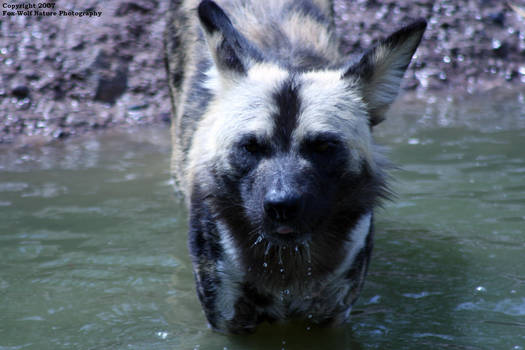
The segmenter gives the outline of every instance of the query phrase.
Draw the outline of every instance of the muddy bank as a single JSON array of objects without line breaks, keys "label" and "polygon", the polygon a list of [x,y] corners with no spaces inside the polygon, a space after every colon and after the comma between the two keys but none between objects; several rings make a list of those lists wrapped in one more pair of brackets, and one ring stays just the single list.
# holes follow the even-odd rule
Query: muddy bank
[{"label": "muddy bank", "polygon": [[0,88],[0,142],[26,142],[24,136],[31,136],[32,142],[64,138],[90,130],[118,126],[158,123],[169,120],[169,98],[167,92],[162,51],[162,35],[165,25],[163,17],[168,5],[166,1],[146,0],[119,1],[77,0],[75,7],[71,1],[59,0],[56,4],[56,10],[87,10],[102,12],[101,17],[52,16],[23,16],[1,17],[0,62],[2,84]]},{"label": "muddy bank", "polygon": [[[495,0],[441,1],[367,1],[336,1],[336,9],[338,30],[343,40],[344,51],[351,53],[365,48],[374,43],[378,36],[391,31],[402,23],[409,23],[413,18],[422,17],[428,19],[428,29],[406,76],[405,89],[452,89],[459,93],[484,91],[505,85],[525,83],[525,20],[504,1]],[[523,6],[525,1],[517,2],[514,5]]]},{"label": "muddy bank", "polygon": [[[20,144],[46,142],[97,129],[159,123],[169,124],[170,112],[162,50],[162,34],[165,24],[164,16],[168,6],[167,1],[145,0],[77,0],[74,5],[70,1],[60,0],[55,2],[55,11],[76,11],[78,15],[48,16],[0,16],[0,144]],[[456,94],[469,93],[507,86],[516,87],[525,84],[525,21],[504,2],[496,0],[462,1],[351,1],[335,0],[337,30],[343,39],[343,50],[351,55],[357,53],[388,33],[418,17],[425,17],[429,22],[429,28],[413,62],[406,75],[405,89],[415,91],[452,91]],[[100,16],[78,16],[81,11],[100,13]],[[525,1],[516,0],[515,4],[525,6]]]}]

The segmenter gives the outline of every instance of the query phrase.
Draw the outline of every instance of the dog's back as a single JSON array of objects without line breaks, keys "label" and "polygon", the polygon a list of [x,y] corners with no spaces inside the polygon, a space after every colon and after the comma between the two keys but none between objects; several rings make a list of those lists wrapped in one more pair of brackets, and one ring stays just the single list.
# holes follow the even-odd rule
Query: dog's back
[{"label": "dog's back", "polygon": [[[227,12],[235,27],[264,54],[265,58],[291,70],[306,71],[341,66],[345,62],[339,51],[339,42],[335,36],[332,0],[273,0],[257,1],[235,0],[220,0],[216,2]],[[172,125],[173,154],[172,159],[172,171],[182,193],[186,187],[183,175],[188,159],[187,155],[196,126],[212,97],[205,84],[207,72],[212,65],[212,58],[206,45],[199,23],[196,11],[200,0],[172,0],[168,16],[168,23],[165,40],[165,60],[169,77],[169,85],[174,119]]]}]

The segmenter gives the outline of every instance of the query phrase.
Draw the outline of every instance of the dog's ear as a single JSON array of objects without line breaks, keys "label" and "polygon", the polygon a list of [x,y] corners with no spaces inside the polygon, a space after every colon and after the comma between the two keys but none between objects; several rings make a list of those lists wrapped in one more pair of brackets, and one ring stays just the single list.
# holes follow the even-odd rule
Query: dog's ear
[{"label": "dog's ear", "polygon": [[426,22],[423,18],[411,24],[402,28],[377,44],[364,53],[360,61],[347,69],[343,75],[344,78],[353,79],[357,79],[360,88],[365,102],[367,105],[370,118],[370,125],[373,126],[384,120],[384,115],[390,104],[394,101],[400,87],[403,76],[410,62],[412,57],[420,42],[426,27]]},{"label": "dog's ear", "polygon": [[257,61],[262,61],[262,56],[258,50],[240,33],[236,30],[228,17],[222,9],[214,1],[206,0],[200,3],[198,7],[198,13],[199,19],[205,34],[206,40],[215,63],[220,73],[227,74],[245,74],[249,68],[251,64]]}]

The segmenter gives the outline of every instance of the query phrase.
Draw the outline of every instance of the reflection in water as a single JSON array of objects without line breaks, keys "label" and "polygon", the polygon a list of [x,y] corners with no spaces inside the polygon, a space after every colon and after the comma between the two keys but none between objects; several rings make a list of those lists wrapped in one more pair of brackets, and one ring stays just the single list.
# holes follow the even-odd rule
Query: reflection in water
[{"label": "reflection in water", "polygon": [[29,150],[0,150],[0,350],[17,349],[125,348],[130,349],[398,349],[521,349],[525,344],[525,269],[523,264],[525,213],[525,117],[518,96],[483,96],[462,100],[439,98],[429,101],[403,101],[394,107],[388,120],[376,130],[377,142],[390,148],[390,158],[402,167],[393,174],[397,199],[378,212],[375,252],[364,291],[352,313],[352,323],[337,329],[320,328],[301,321],[275,325],[263,324],[254,335],[232,337],[210,332],[197,300],[186,245],[186,211],[173,194],[169,182],[169,132],[156,128],[118,132],[114,131]]}]

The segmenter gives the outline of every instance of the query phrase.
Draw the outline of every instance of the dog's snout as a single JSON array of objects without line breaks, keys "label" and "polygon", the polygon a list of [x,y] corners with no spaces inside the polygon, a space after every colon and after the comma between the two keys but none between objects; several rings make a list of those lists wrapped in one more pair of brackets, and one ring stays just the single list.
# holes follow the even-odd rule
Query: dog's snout
[{"label": "dog's snout", "polygon": [[298,193],[283,191],[271,191],[265,196],[264,203],[264,209],[267,216],[276,222],[283,223],[296,219],[299,214],[301,206],[301,197]]}]

